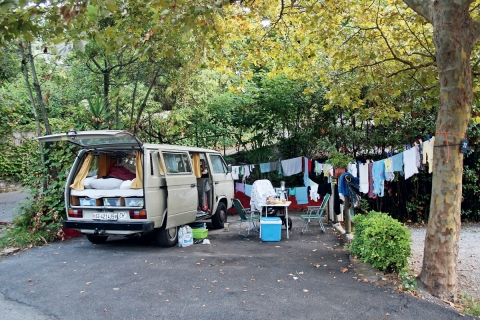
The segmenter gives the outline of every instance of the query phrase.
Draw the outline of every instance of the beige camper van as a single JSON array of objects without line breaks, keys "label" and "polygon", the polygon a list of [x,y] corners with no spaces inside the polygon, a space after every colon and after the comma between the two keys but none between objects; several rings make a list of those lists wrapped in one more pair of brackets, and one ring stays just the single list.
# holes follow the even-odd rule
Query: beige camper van
[{"label": "beige camper van", "polygon": [[68,219],[62,222],[64,227],[76,229],[85,234],[90,242],[97,244],[105,242],[110,235],[139,235],[152,232],[157,242],[162,246],[170,247],[176,244],[178,239],[177,230],[179,226],[210,218],[214,228],[221,228],[227,220],[227,208],[231,208],[234,189],[230,166],[226,164],[220,153],[214,150],[191,147],[161,144],[144,144],[129,132],[116,130],[101,130],[97,131],[70,131],[66,133],[44,136],[38,139],[43,142],[67,141],[76,145],[80,148],[67,179],[65,189],[65,203]]}]

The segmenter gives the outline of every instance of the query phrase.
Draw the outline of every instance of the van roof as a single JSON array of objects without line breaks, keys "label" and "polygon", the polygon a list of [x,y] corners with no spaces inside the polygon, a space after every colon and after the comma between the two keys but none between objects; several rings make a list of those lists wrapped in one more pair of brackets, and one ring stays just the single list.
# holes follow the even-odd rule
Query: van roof
[{"label": "van roof", "polygon": [[201,152],[208,153],[219,153],[221,152],[215,150],[196,147],[184,146],[177,145],[163,144],[143,144],[144,148],[149,149],[159,149],[173,151],[189,151],[203,153]]}]

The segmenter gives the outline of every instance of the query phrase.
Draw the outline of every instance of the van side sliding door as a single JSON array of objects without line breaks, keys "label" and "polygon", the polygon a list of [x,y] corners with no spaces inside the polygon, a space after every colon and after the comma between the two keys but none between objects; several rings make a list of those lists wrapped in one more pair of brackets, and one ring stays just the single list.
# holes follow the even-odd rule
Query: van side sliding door
[{"label": "van side sliding door", "polygon": [[231,199],[234,195],[234,189],[231,175],[228,171],[227,165],[221,155],[217,154],[208,154],[209,157],[211,168],[212,177],[214,182],[213,185],[213,191],[216,199],[226,198],[229,205],[231,204]]},{"label": "van side sliding door", "polygon": [[165,166],[165,172],[167,188],[167,205],[168,211],[166,228],[168,228],[194,222],[196,218],[198,203],[197,181],[192,169],[190,156],[187,152],[175,151],[162,151],[162,155]]}]

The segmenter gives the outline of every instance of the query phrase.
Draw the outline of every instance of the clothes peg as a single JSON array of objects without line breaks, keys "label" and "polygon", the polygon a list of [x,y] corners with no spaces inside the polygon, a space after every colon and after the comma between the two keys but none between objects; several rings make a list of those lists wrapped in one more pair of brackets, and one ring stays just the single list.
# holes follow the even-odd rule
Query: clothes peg
[{"label": "clothes peg", "polygon": [[406,144],[406,148],[407,150],[411,149],[411,148],[410,144]]},{"label": "clothes peg", "polygon": [[430,141],[430,137],[431,139],[430,135],[426,135],[427,140]]}]

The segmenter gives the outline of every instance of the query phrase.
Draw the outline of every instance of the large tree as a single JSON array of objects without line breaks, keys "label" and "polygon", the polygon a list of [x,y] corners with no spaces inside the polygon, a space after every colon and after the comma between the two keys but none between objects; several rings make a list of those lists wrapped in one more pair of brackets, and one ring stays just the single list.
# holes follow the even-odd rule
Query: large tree
[{"label": "large tree", "polygon": [[404,0],[406,4],[433,25],[433,36],[436,52],[436,58],[440,88],[440,101],[437,119],[433,171],[433,182],[430,212],[425,242],[425,248],[423,266],[420,279],[432,294],[441,298],[450,299],[456,296],[458,244],[461,222],[460,217],[462,194],[463,155],[460,151],[459,144],[465,136],[467,128],[471,115],[473,96],[472,86],[471,53],[480,36],[480,22],[473,20],[470,14],[470,5],[475,1],[471,0]]}]

